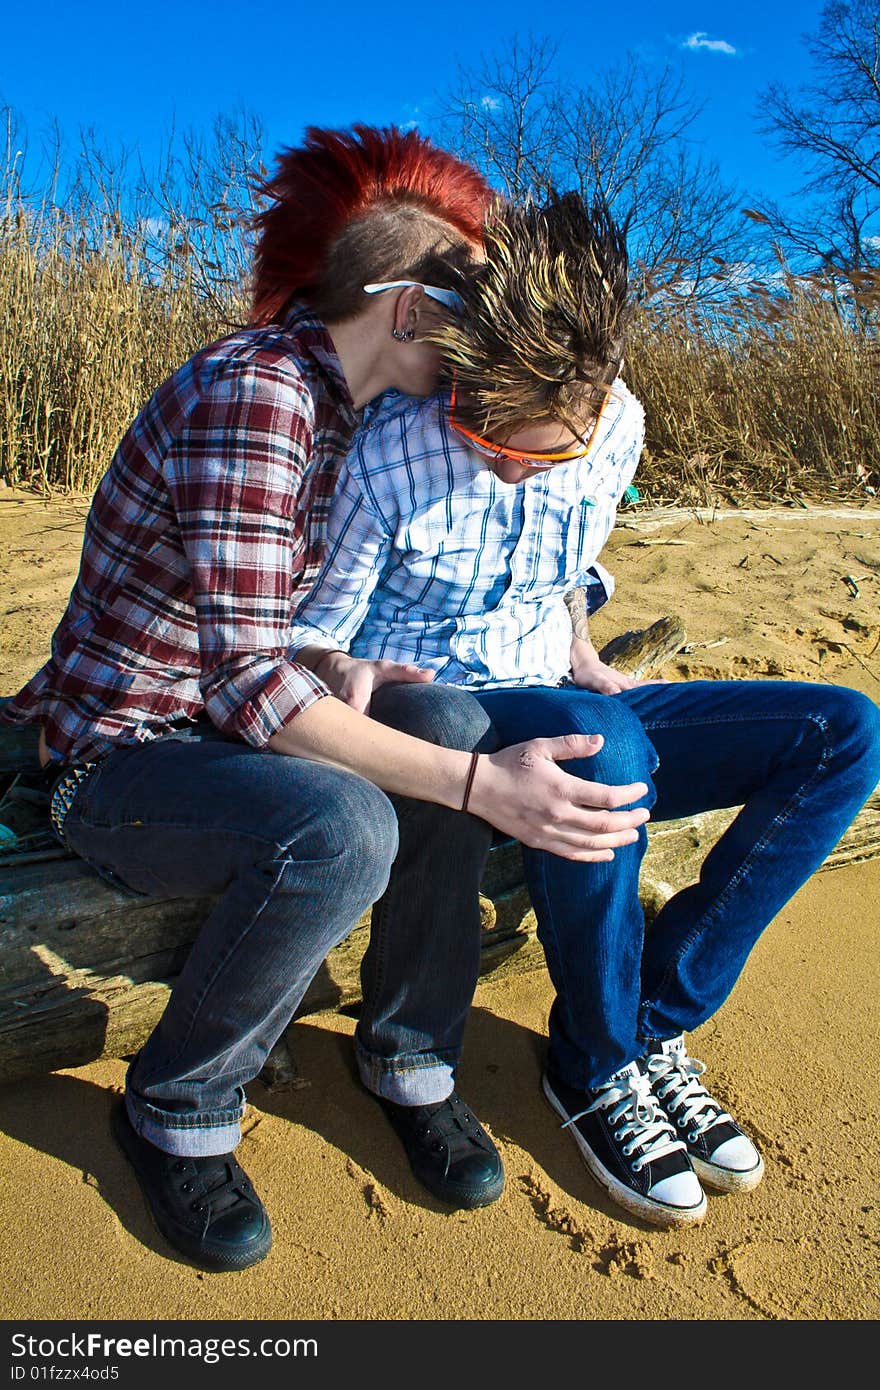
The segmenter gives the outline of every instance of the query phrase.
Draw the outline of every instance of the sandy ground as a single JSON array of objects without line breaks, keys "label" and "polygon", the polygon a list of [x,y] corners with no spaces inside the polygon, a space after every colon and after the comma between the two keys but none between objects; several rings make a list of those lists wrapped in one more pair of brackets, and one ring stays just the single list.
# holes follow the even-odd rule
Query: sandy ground
[{"label": "sandy ground", "polygon": [[[255,1082],[241,1157],[271,1212],[276,1242],[266,1262],[240,1275],[207,1275],[171,1259],[106,1128],[111,1097],[123,1082],[124,1062],[106,1062],[0,1088],[0,1192],[6,1219],[0,1267],[5,1319],[696,1320],[869,1320],[880,1314],[877,1164],[880,1100],[876,1078],[880,861],[872,860],[815,874],[764,934],[730,1000],[691,1040],[691,1051],[708,1063],[712,1088],[759,1141],[768,1167],[763,1185],[747,1196],[712,1196],[704,1224],[686,1233],[657,1231],[627,1218],[604,1198],[539,1095],[540,1066],[552,993],[544,971],[480,982],[470,1020],[460,1089],[503,1149],[508,1184],[500,1202],[482,1212],[450,1214],[421,1191],[379,1109],[354,1081],[350,1041],[355,1022],[345,1015],[315,1015],[296,1024],[300,1086],[279,1097]],[[718,512],[627,510],[605,551],[619,591],[593,625],[597,643],[673,612],[685,621],[689,648],[666,671],[672,678],[782,675],[851,685],[880,701],[880,508]],[[11,693],[41,662],[75,573],[86,504],[0,491],[0,690]]]}]

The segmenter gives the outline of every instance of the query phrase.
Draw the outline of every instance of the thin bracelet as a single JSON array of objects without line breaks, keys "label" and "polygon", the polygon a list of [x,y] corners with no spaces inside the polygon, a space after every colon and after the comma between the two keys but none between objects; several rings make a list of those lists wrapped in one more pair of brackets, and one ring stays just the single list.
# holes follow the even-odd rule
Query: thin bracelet
[{"label": "thin bracelet", "polygon": [[343,649],[332,648],[334,649],[325,649],[320,657],[313,664],[311,669],[313,674],[317,675],[318,669],[329,655],[334,654],[342,650]]},{"label": "thin bracelet", "polygon": [[475,751],[471,754],[471,759],[466,781],[463,799],[461,809],[462,813],[466,811],[480,754]]}]

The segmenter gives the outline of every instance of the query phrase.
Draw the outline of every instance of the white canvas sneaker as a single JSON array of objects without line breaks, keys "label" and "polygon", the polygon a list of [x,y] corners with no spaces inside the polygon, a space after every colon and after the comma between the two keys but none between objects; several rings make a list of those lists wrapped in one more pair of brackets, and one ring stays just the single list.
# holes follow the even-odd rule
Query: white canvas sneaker
[{"label": "white canvas sneaker", "polygon": [[752,1189],[760,1182],[764,1171],[763,1159],[752,1141],[700,1082],[699,1078],[705,1071],[705,1064],[688,1056],[683,1035],[673,1039],[654,1043],[640,1061],[655,1097],[686,1146],[695,1171],[708,1187],[723,1192],[740,1192]]},{"label": "white canvas sneaker", "polygon": [[707,1208],[706,1198],[688,1156],[687,1150],[652,1094],[648,1078],[634,1061],[597,1088],[578,1090],[545,1075],[542,1084],[546,1098],[568,1129],[592,1175],[621,1207],[653,1225],[672,1227],[695,1224],[702,1220]]}]

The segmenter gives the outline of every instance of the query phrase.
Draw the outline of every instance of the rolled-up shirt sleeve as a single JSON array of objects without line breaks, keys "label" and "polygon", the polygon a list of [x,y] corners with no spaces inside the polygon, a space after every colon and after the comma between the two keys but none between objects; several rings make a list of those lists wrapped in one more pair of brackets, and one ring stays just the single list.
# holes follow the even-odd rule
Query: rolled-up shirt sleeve
[{"label": "rolled-up shirt sleeve", "polygon": [[185,425],[165,457],[165,479],[176,514],[196,618],[202,698],[209,717],[218,728],[259,747],[306,708],[330,692],[316,676],[290,658],[290,623],[295,600],[296,578],[302,563],[294,527],[294,504],[312,451],[313,399],[292,366],[259,360],[208,372]]}]

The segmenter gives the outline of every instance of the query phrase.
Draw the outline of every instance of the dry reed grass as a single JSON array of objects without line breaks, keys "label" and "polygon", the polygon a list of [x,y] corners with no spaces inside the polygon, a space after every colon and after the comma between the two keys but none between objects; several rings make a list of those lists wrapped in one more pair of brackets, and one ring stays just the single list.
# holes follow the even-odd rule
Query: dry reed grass
[{"label": "dry reed grass", "polygon": [[[189,204],[183,209],[166,189],[158,217],[122,216],[122,198],[99,187],[66,203],[24,196],[13,163],[0,177],[0,481],[41,491],[90,493],[108,463],[118,441],[153,389],[193,352],[245,317],[244,226],[247,196],[231,197],[230,160],[209,178],[197,161],[187,183]],[[868,497],[880,486],[880,349],[880,272],[864,272],[847,280],[795,279],[783,266],[773,284],[729,285],[714,303],[643,309],[634,325],[626,366],[627,381],[645,404],[649,436],[638,482],[645,500],[705,503],[805,497]]]},{"label": "dry reed grass", "polygon": [[196,350],[243,320],[246,313],[244,227],[251,211],[250,174],[261,171],[252,130],[218,122],[212,159],[198,146],[187,142],[188,166],[170,158],[156,176],[125,187],[125,168],[112,168],[99,148],[85,145],[71,187],[60,197],[57,155],[42,192],[26,192],[7,112],[6,160],[0,168],[0,481],[45,492],[90,493],[104,471],[121,436],[156,387]]},{"label": "dry reed grass", "polygon": [[647,407],[648,441],[639,476],[640,485],[655,499],[708,503],[719,497],[728,501],[871,497],[880,486],[880,271],[858,271],[849,275],[796,277],[783,268],[772,285],[753,283],[730,292],[719,301],[683,306],[675,313],[646,310],[634,324],[627,369],[628,382]]},{"label": "dry reed grass", "polygon": [[142,241],[118,223],[86,228],[58,211],[40,218],[20,211],[0,222],[0,474],[7,483],[34,487],[42,491],[86,492],[92,489],[126,428],[156,386],[201,345],[217,335],[219,326],[213,308],[200,299],[186,279],[172,286],[151,282],[144,273],[145,249]]}]

